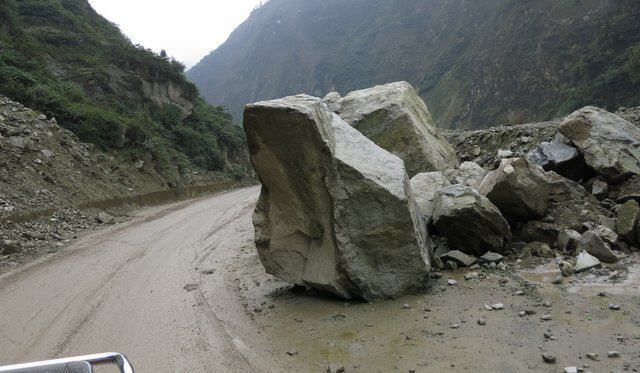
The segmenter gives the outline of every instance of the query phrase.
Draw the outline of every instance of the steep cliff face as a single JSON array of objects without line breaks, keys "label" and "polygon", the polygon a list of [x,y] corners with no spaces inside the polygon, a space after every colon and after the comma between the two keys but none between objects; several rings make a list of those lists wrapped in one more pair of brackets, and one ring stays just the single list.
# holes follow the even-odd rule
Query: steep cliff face
[{"label": "steep cliff face", "polygon": [[552,118],[587,104],[594,104],[612,109],[617,105],[633,106],[640,101],[640,3],[632,0],[486,0],[408,0],[399,2],[391,0],[272,0],[252,13],[227,41],[186,74],[199,88],[207,100],[229,107],[234,115],[239,115],[245,103],[303,92],[320,96],[334,90],[343,94],[377,84],[400,80],[408,80],[426,101],[440,126],[454,128],[476,128]]},{"label": "steep cliff face", "polygon": [[86,0],[0,0],[0,93],[57,119],[58,123],[76,134],[81,141],[94,144],[105,150],[118,153],[133,163],[143,159],[152,161],[158,172],[176,184],[192,169],[201,169],[222,172],[240,177],[244,172],[244,135],[224,109],[206,104],[194,84],[186,80],[183,66],[180,62],[131,43],[116,26],[96,13]]}]

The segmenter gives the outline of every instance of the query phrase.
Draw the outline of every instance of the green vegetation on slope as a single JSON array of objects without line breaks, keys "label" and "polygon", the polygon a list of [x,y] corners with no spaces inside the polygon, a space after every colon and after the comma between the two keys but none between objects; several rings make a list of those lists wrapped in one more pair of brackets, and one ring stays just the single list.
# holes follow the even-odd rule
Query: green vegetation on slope
[{"label": "green vegetation on slope", "polygon": [[57,119],[60,124],[77,134],[82,141],[93,143],[105,150],[116,151],[133,161],[151,153],[159,173],[168,178],[177,180],[183,171],[193,167],[228,173],[241,178],[243,173],[244,136],[240,127],[234,124],[231,117],[223,108],[210,106],[201,99],[195,86],[184,78],[184,67],[180,62],[161,56],[140,46],[135,46],[111,23],[96,13],[86,0],[0,0],[0,93]]},{"label": "green vegetation on slope", "polygon": [[370,0],[272,0],[255,11],[231,36],[228,41],[186,73],[198,86],[206,99],[229,107],[234,115],[240,115],[244,103],[304,92],[320,96],[335,89],[343,94],[377,84],[400,80],[408,80],[426,101],[436,121],[445,128],[476,128],[546,119],[566,114],[579,107],[592,104],[612,110],[620,106],[640,105],[639,57],[640,43],[640,2],[636,0]]}]

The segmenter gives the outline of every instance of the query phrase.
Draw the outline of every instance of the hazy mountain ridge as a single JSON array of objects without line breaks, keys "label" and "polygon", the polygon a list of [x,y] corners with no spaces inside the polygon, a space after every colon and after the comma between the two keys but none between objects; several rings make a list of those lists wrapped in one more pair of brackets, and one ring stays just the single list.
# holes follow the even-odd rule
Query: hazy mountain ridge
[{"label": "hazy mountain ridge", "polygon": [[254,12],[230,37],[227,42],[187,72],[208,101],[227,106],[235,116],[239,116],[245,103],[304,92],[321,96],[334,89],[344,94],[352,90],[397,80],[409,80],[426,101],[440,126],[455,128],[481,128],[503,123],[516,123],[553,118],[590,103],[612,109],[620,105],[632,106],[640,103],[640,3],[628,0],[523,1],[507,0],[472,1],[468,0],[436,1],[346,0],[272,0]]}]

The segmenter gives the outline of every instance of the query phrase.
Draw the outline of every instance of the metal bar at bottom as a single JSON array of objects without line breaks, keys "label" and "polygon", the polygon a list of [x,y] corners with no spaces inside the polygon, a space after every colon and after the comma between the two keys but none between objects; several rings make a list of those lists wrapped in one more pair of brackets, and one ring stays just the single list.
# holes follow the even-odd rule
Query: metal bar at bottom
[{"label": "metal bar at bottom", "polygon": [[124,355],[119,353],[100,353],[102,354],[97,354],[68,358],[57,359],[31,363],[19,364],[8,366],[0,367],[0,372],[12,372],[20,370],[35,368],[44,368],[52,366],[77,362],[87,362],[92,365],[115,364],[117,365],[121,373],[134,373],[134,370],[132,366]]}]

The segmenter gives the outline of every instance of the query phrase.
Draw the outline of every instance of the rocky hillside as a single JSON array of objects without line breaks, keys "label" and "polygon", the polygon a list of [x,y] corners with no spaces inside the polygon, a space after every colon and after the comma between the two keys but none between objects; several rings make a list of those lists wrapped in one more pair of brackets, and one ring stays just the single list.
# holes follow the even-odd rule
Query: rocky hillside
[{"label": "rocky hillside", "polygon": [[[167,188],[165,177],[157,172],[155,166],[141,160],[131,165],[119,155],[101,151],[91,144],[84,143],[72,132],[58,125],[55,119],[42,114],[0,95],[0,271],[44,252],[56,250],[81,231],[96,225],[114,222],[115,218],[101,208],[108,208],[115,212],[127,210],[130,204],[151,203],[152,197],[158,200]],[[235,183],[223,174],[195,170],[183,175],[181,179],[183,187],[210,184],[210,190],[230,187]],[[181,196],[171,194],[166,200]]]},{"label": "rocky hillside", "polygon": [[634,0],[573,0],[569,1],[473,0],[409,0],[400,2],[392,0],[272,0],[251,14],[250,18],[235,31],[226,42],[187,73],[209,101],[227,106],[237,118],[241,115],[244,104],[304,92],[321,97],[329,91],[347,92],[397,80],[409,81],[427,103],[440,127],[469,129],[546,120],[567,114],[586,105],[596,105],[613,111],[620,105],[635,106],[640,103],[640,4]]},{"label": "rocky hillside", "polygon": [[61,126],[70,130],[84,142],[93,144],[105,151],[119,154],[126,161],[132,164],[143,160],[173,186],[181,184],[183,176],[196,169],[222,172],[239,177],[244,173],[244,140],[242,132],[222,108],[210,106],[201,99],[195,86],[184,78],[184,65],[163,54],[159,55],[138,45],[133,45],[116,26],[96,13],[86,0],[1,0],[0,5],[0,93],[56,119]]}]

